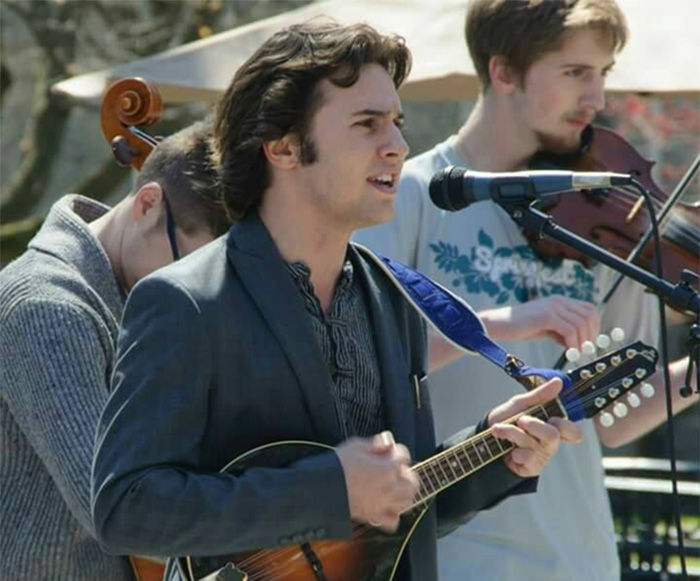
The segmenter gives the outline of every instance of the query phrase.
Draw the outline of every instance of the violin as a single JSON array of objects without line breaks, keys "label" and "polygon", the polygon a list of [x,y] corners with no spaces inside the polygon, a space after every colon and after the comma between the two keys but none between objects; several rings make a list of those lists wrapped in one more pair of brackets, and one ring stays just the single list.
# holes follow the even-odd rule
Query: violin
[{"label": "violin", "polygon": [[[110,145],[117,163],[123,167],[132,167],[139,171],[145,160],[158,143],[158,139],[147,134],[136,126],[151,125],[160,120],[163,110],[162,99],[156,88],[149,82],[140,78],[124,78],[111,85],[103,95],[101,107],[101,123],[103,134]],[[129,561],[137,581],[158,581],[162,579],[165,571],[165,563],[152,558],[130,555]]]},{"label": "violin", "polygon": [[[674,283],[680,281],[684,268],[697,273],[700,261],[700,201],[692,204],[680,201],[670,210],[664,206],[669,197],[652,179],[651,170],[655,163],[642,157],[630,143],[613,131],[599,126],[590,125],[583,131],[580,150],[572,154],[558,155],[539,153],[531,160],[530,167],[534,169],[565,169],[578,172],[613,172],[631,175],[650,192],[657,215],[662,208],[666,214],[659,222],[663,271],[664,278]],[[552,196],[549,204],[541,204],[542,209],[551,215],[555,223],[623,258],[627,259],[649,230],[651,222],[644,203],[638,192],[619,188],[607,188]],[[543,257],[569,258],[590,266],[591,259],[574,249],[552,240],[532,237],[529,241],[536,253]],[[655,254],[652,239],[648,240],[634,258],[635,263],[646,270],[655,271]]]},{"label": "violin", "polygon": [[103,134],[110,145],[114,156],[118,164],[123,167],[132,167],[139,171],[145,160],[158,143],[158,139],[141,130],[139,126],[153,125],[161,119],[163,111],[162,98],[154,85],[142,78],[132,77],[122,79],[112,84],[103,95],[100,115]]}]

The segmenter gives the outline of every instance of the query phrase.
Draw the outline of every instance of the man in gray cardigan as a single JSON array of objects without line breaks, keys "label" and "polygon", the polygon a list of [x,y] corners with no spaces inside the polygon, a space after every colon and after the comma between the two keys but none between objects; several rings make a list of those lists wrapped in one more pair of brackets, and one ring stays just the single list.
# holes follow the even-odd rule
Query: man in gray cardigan
[{"label": "man in gray cardigan", "polygon": [[[224,197],[231,214],[241,219],[224,238],[138,282],[126,305],[111,395],[99,423],[93,478],[93,513],[98,538],[113,552],[208,556],[256,549],[306,546],[299,560],[325,579],[310,541],[351,538],[353,522],[393,532],[418,492],[418,476],[408,468],[411,456],[422,460],[436,451],[429,398],[423,379],[427,368],[424,328],[420,319],[378,267],[348,242],[354,229],[391,218],[397,181],[408,149],[400,130],[403,115],[396,90],[409,70],[411,56],[400,38],[381,35],[370,27],[313,23],[288,28],[270,38],[238,71],[217,111],[214,134]],[[564,437],[577,435],[571,423],[549,424],[524,415],[515,425],[493,425],[495,436],[514,442],[518,448],[440,495],[417,526],[398,565],[396,581],[436,580],[435,544],[438,526],[448,527],[514,493],[527,492]],[[312,441],[327,445],[326,452],[285,465],[252,466],[238,475],[218,472],[233,458],[281,440]],[[555,395],[557,385],[550,383],[491,412],[486,423],[494,423]],[[252,578],[277,578],[261,570],[266,559],[253,556],[238,565]],[[170,578],[189,573],[170,570]]]},{"label": "man in gray cardigan", "polygon": [[90,506],[90,479],[96,423],[107,398],[119,323],[126,294],[136,281],[156,268],[171,262],[177,253],[186,254],[222,233],[227,224],[213,186],[216,175],[207,162],[209,125],[197,124],[163,141],[145,162],[133,192],[112,209],[85,197],[69,194],[54,204],[43,225],[22,256],[0,271],[0,523],[1,578],[16,581],[35,581],[39,579],[82,581],[129,581],[134,579],[128,559],[103,553],[94,537]]}]

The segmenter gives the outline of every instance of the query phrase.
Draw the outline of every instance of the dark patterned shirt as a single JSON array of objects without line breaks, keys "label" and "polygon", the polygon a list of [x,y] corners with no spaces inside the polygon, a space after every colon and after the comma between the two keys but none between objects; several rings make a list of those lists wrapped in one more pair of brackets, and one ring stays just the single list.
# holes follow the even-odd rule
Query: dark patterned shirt
[{"label": "dark patterned shirt", "polygon": [[378,365],[367,308],[360,288],[355,280],[352,263],[345,261],[328,314],[324,314],[310,279],[310,268],[301,262],[287,264],[290,273],[300,292],[311,321],[314,334],[328,366],[332,393],[344,440],[352,436],[366,437],[381,432],[385,425]]}]

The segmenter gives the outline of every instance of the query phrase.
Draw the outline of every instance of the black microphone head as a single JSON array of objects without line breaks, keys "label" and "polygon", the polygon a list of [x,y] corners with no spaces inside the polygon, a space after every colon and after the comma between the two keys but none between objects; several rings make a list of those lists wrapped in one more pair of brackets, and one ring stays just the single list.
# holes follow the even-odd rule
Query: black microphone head
[{"label": "black microphone head", "polygon": [[429,187],[429,194],[432,201],[437,207],[449,211],[457,211],[467,206],[469,202],[465,197],[463,193],[464,174],[468,171],[464,168],[454,166],[450,166],[433,174]]}]

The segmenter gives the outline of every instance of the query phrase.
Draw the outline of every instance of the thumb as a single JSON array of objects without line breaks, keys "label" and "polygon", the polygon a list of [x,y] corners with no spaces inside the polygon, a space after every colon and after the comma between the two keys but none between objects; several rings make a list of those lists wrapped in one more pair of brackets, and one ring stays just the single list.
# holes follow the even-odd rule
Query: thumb
[{"label": "thumb", "polygon": [[395,441],[392,432],[387,430],[375,435],[369,440],[368,451],[375,454],[381,454],[389,451],[395,446]]}]

